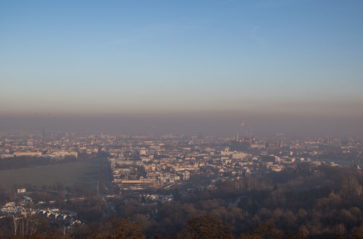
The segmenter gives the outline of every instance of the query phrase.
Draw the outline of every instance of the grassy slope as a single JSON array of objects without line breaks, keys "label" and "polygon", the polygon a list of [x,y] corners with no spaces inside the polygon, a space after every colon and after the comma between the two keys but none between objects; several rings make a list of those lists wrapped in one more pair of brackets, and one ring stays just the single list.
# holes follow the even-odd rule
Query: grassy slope
[{"label": "grassy slope", "polygon": [[28,168],[5,170],[0,170],[0,185],[7,187],[11,187],[17,184],[31,184],[36,186],[51,185],[60,182],[67,186],[71,186],[77,183],[90,187],[96,187],[97,179],[97,163],[89,161],[77,161],[62,164],[42,166]]}]

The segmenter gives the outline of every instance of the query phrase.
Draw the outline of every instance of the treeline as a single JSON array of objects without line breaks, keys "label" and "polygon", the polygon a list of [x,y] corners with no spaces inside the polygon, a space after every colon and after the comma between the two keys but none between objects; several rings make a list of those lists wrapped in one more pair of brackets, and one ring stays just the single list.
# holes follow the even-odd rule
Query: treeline
[{"label": "treeline", "polygon": [[33,217],[27,225],[31,227],[26,233],[18,231],[17,235],[14,235],[10,219],[6,222],[0,221],[1,225],[0,230],[1,238],[24,239],[46,239],[50,238],[55,239],[129,239],[144,239],[148,238],[155,239],[169,239],[173,238],[178,239],[293,239],[316,238],[346,238],[359,239],[363,238],[362,230],[358,230],[349,235],[345,235],[338,232],[332,232],[328,234],[312,237],[309,234],[306,228],[302,227],[294,234],[287,233],[270,223],[261,224],[246,231],[238,236],[234,236],[230,226],[221,220],[210,215],[206,215],[189,219],[175,237],[169,236],[154,236],[148,237],[142,230],[139,224],[132,222],[127,219],[110,218],[100,223],[95,223],[88,225],[83,224],[73,227],[72,233],[68,233],[64,227],[49,224],[44,218],[38,217]]},{"label": "treeline", "polygon": [[176,238],[187,221],[193,218],[209,215],[223,221],[230,229],[235,238],[242,236],[246,237],[260,231],[279,232],[280,238],[289,238],[293,236],[302,235],[306,238],[331,238],[337,236],[345,238],[359,238],[358,235],[363,235],[363,178],[362,171],[351,168],[344,168],[323,166],[318,168],[311,167],[305,163],[296,168],[286,170],[280,173],[275,173],[257,177],[253,176],[239,180],[223,181],[216,184],[214,189],[198,188],[192,191],[181,188],[171,192],[175,197],[174,201],[167,203],[141,203],[137,200],[123,200],[115,201],[116,209],[116,215],[120,217],[128,217],[132,221],[139,223],[148,236],[158,235]]},{"label": "treeline", "polygon": [[[80,190],[78,196],[84,195],[84,200],[72,200],[64,201],[62,192],[66,189],[58,187],[56,206],[63,209],[77,211],[79,219],[86,223],[72,230],[67,236],[71,238],[197,238],[229,238],[242,239],[279,238],[283,239],[308,238],[350,238],[354,239],[363,238],[363,175],[361,170],[326,166],[318,167],[313,167],[306,164],[302,164],[295,168],[288,169],[282,172],[227,181],[220,180],[214,183],[214,187],[207,187],[199,185],[184,185],[167,192],[174,195],[174,200],[166,203],[152,202],[128,195],[110,200],[105,200],[100,196],[91,192]],[[56,233],[57,227],[45,233],[39,230],[38,235],[47,235],[47,233]],[[128,219],[109,219],[111,217]],[[137,234],[127,234],[133,232]]]}]

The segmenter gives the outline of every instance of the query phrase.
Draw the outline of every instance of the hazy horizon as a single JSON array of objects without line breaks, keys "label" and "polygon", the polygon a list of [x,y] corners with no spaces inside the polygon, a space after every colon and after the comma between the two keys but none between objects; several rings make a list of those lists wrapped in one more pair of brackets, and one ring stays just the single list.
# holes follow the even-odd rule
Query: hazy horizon
[{"label": "hazy horizon", "polygon": [[329,136],[346,137],[354,136],[363,137],[363,117],[349,117],[343,116],[339,117],[321,116],[320,117],[281,114],[253,114],[213,113],[202,112],[196,113],[142,114],[106,115],[43,115],[37,114],[25,116],[0,116],[0,131],[5,132],[41,132],[46,131],[51,132],[55,131],[70,132],[85,134],[96,133],[104,133],[114,135],[140,135],[153,136],[167,134],[200,135],[213,136],[236,136],[238,133],[241,137],[264,136],[269,137],[281,133],[289,137],[325,137]]},{"label": "hazy horizon", "polygon": [[46,1],[18,2],[4,1],[0,3],[0,95],[0,129],[51,129],[143,133],[159,133],[166,132],[218,134],[229,135],[238,132],[240,122],[245,121],[250,133],[269,134],[280,132],[298,135],[362,135],[363,119],[363,37],[362,16],[363,4],[358,1],[266,1],[204,1],[143,1],[136,3],[132,1],[76,1],[50,2]]},{"label": "hazy horizon", "polygon": [[54,114],[58,115],[77,114],[125,114],[203,112],[232,112],[278,113],[298,115],[323,115],[355,117],[362,114],[363,96],[362,42],[363,38],[362,16],[363,4],[358,1],[266,1],[204,1],[143,1],[136,3],[132,1],[110,1],[106,3],[94,1],[63,1],[59,2],[39,1],[1,1],[0,9],[0,115]]}]

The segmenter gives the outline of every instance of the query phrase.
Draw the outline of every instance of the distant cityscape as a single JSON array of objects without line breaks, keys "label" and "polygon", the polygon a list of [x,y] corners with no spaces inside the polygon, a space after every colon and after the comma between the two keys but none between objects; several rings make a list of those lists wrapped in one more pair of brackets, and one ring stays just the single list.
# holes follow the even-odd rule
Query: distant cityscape
[{"label": "distant cityscape", "polygon": [[142,190],[149,187],[156,188],[171,187],[175,184],[190,180],[190,176],[201,173],[222,179],[237,178],[268,171],[279,172],[286,168],[292,167],[300,163],[306,163],[318,166],[324,164],[335,166],[349,166],[360,167],[363,160],[363,142],[358,138],[340,138],[330,137],[299,139],[289,139],[281,134],[269,139],[252,137],[207,137],[195,136],[189,137],[177,135],[166,135],[154,138],[147,136],[115,136],[103,134],[98,135],[78,136],[72,133],[58,134],[54,133],[50,136],[34,135],[1,135],[0,140],[0,158],[4,159],[19,160],[23,157],[30,157],[60,160],[67,158],[79,159],[78,155],[95,155],[101,152],[107,154],[107,159],[112,171],[112,183],[122,190]]},{"label": "distant cityscape", "polygon": [[[129,136],[125,135],[117,136],[103,134],[82,136],[71,133],[43,132],[38,134],[2,134],[0,138],[0,159],[9,162],[15,162],[30,158],[36,161],[49,160],[54,162],[73,161],[84,161],[92,158],[96,161],[102,161],[106,162],[98,174],[97,183],[90,187],[109,204],[109,210],[113,210],[112,201],[118,198],[125,200],[135,199],[140,202],[155,202],[162,203],[174,201],[173,189],[183,187],[186,191],[201,190],[215,190],[218,182],[241,180],[252,175],[263,175],[271,173],[278,173],[289,169],[293,169],[303,164],[314,168],[324,165],[335,167],[352,167],[360,170],[363,160],[363,142],[357,138],[337,138],[333,137],[298,139],[290,139],[281,133],[272,138],[241,137],[237,135],[229,137],[167,135],[155,137],[143,136]],[[25,233],[25,222],[30,215],[39,215],[66,227],[68,232],[75,225],[84,223],[77,216],[76,212],[56,207],[55,201],[43,199],[35,200],[31,198],[32,188],[28,188],[24,185],[13,185],[12,189],[16,189],[15,200],[5,202],[0,210],[1,218],[12,217],[15,225],[14,234]],[[75,200],[84,200],[84,197],[69,192],[64,198],[65,202]],[[194,179],[200,175],[205,179],[202,184]]]}]

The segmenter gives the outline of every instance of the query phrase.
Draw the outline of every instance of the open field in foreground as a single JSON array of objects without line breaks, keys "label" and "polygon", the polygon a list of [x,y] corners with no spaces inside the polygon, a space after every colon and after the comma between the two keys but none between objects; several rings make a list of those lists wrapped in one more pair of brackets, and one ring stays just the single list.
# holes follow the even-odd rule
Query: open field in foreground
[{"label": "open field in foreground", "polygon": [[40,187],[44,185],[53,185],[60,182],[66,186],[72,186],[75,184],[80,184],[87,187],[91,189],[95,189],[96,187],[98,177],[98,165],[96,161],[89,161],[83,160],[81,161],[69,162],[61,164],[41,166],[27,168],[4,170],[0,170],[0,185],[7,187],[13,187],[16,185],[22,185],[29,184]]}]

